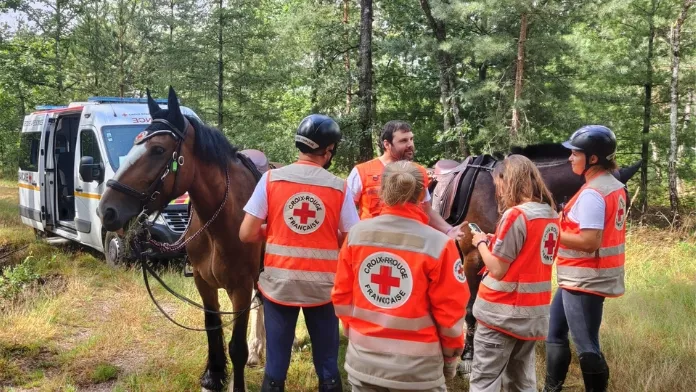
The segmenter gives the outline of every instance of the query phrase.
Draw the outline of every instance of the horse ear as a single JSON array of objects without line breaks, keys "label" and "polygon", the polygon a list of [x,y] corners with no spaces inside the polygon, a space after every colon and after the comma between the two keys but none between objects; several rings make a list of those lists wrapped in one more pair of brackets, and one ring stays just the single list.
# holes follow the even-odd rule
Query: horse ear
[{"label": "horse ear", "polygon": [[155,102],[151,95],[149,88],[147,89],[146,89],[148,105],[149,113],[150,111],[150,116],[153,117],[155,113],[156,113],[161,110],[160,106]]},{"label": "horse ear", "polygon": [[169,87],[168,106],[168,110],[169,110],[171,114],[172,112],[176,113],[180,115],[181,113],[178,98],[175,91],[172,86]]},{"label": "horse ear", "polygon": [[171,121],[182,129],[184,127],[185,123],[180,107],[179,103],[178,98],[175,91],[171,85],[169,89],[168,104],[168,108],[170,120]]}]

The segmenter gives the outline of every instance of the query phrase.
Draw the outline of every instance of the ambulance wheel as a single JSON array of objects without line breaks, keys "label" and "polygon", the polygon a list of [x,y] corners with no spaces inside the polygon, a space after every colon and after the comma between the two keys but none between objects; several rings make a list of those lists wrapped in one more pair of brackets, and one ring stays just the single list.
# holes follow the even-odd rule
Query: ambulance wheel
[{"label": "ambulance wheel", "polygon": [[44,241],[47,237],[46,233],[43,231],[34,228],[35,239],[39,241]]},{"label": "ambulance wheel", "polygon": [[125,264],[126,260],[124,256],[126,249],[124,240],[117,234],[113,232],[107,232],[104,241],[104,252],[106,261],[108,265],[114,267]]}]

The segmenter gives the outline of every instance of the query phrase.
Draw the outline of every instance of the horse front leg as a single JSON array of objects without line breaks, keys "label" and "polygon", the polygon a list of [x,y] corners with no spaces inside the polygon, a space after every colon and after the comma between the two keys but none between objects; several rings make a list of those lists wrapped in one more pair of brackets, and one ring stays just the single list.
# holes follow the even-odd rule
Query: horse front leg
[{"label": "horse front leg", "polygon": [[250,313],[250,323],[252,331],[247,342],[249,349],[249,357],[247,361],[247,366],[254,367],[261,365],[261,358],[265,351],[265,329],[262,302],[259,296],[257,296],[255,290]]},{"label": "horse front leg", "polygon": [[228,292],[233,303],[233,307],[235,311],[244,311],[235,316],[232,338],[229,343],[229,353],[233,367],[233,378],[228,389],[229,392],[246,392],[246,387],[244,373],[245,368],[249,355],[249,347],[246,341],[249,317],[249,312],[252,305],[252,300],[253,282],[249,282],[245,287],[239,287],[232,293]]},{"label": "horse front leg", "polygon": [[470,298],[467,304],[465,320],[467,325],[465,347],[461,357],[462,361],[458,370],[464,374],[470,374],[472,365],[474,350],[474,336],[477,322],[473,314],[473,306],[475,302],[481,280],[481,276],[479,272],[483,266],[482,260],[478,251],[472,250],[466,255],[464,265],[466,278],[470,293]]},{"label": "horse front leg", "polygon": [[[224,340],[221,317],[217,314],[212,314],[205,312],[205,327],[212,330],[207,331],[208,351],[208,361],[205,370],[201,376],[200,381],[202,392],[221,392],[227,377],[227,363],[224,348]],[[206,310],[219,311],[219,305],[217,289],[211,287],[201,278],[196,274],[194,278],[196,285],[201,296]]]}]

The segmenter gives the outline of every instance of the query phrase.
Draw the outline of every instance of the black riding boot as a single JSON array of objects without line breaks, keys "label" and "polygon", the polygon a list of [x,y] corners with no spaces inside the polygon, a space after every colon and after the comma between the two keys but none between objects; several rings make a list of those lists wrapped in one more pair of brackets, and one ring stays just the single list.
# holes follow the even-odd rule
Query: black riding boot
[{"label": "black riding boot", "polygon": [[545,386],[542,392],[561,392],[568,370],[571,359],[571,352],[568,343],[559,344],[557,343],[550,343],[546,342],[546,369]]},{"label": "black riding boot", "polygon": [[320,380],[319,385],[319,392],[343,392],[342,385],[340,378],[335,378],[337,379]]},{"label": "black riding boot", "polygon": [[268,376],[264,374],[264,376],[261,388],[261,392],[283,392],[285,391],[284,386],[284,382],[280,382],[274,381],[268,378]]},{"label": "black riding boot", "polygon": [[609,370],[606,361],[602,354],[588,353],[580,353],[579,358],[580,364],[585,386],[586,392],[606,392],[609,378]]}]

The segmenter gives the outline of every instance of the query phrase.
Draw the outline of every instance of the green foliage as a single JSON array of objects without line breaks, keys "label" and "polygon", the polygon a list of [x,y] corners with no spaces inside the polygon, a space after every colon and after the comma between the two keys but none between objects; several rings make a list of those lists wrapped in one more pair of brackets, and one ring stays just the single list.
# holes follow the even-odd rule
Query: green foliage
[{"label": "green foliage", "polygon": [[5,299],[12,299],[28,286],[37,281],[41,276],[35,271],[35,263],[33,263],[33,256],[28,256],[23,262],[15,266],[6,268],[0,275],[0,298]]},{"label": "green foliage", "polygon": [[[263,149],[274,162],[290,162],[296,157],[292,135],[301,118],[314,111],[336,117],[345,136],[335,160],[336,172],[348,172],[358,157],[358,76],[359,2],[318,0],[178,0],[84,0],[77,2],[38,0],[42,7],[30,7],[36,2],[12,1],[0,8],[19,10],[17,23],[0,29],[0,176],[12,176],[16,171],[18,135],[23,116],[39,104],[61,104],[95,95],[143,96],[146,88],[161,96],[169,85],[176,87],[184,104],[194,109],[206,122],[217,126],[239,147]],[[580,125],[599,122],[613,127],[619,139],[619,161],[625,165],[641,157],[641,143],[647,139],[651,201],[656,201],[665,190],[669,139],[668,115],[670,59],[669,32],[681,5],[681,1],[637,0],[578,1],[484,0],[427,0],[433,16],[443,27],[447,38],[438,41],[419,1],[395,0],[375,3],[372,56],[374,65],[375,119],[373,135],[390,119],[411,121],[416,132],[417,160],[428,165],[441,158],[461,158],[457,139],[461,130],[473,154],[506,150],[510,145],[561,141]],[[696,129],[685,109],[696,106],[688,97],[696,80],[693,30],[696,17],[688,17],[682,35],[680,99],[679,174],[686,181],[696,180]],[[455,86],[447,100],[458,102],[460,122],[444,130],[438,50],[451,56]],[[527,38],[524,44],[524,75],[520,100],[514,101],[514,84],[522,13],[528,16]],[[650,134],[642,135],[646,83],[653,87]],[[512,106],[521,112],[521,129],[515,137],[510,134]],[[652,57],[648,68],[648,40],[652,28],[654,33]],[[345,3],[348,7],[348,22],[343,22]]]},{"label": "green foliage", "polygon": [[92,372],[91,371],[90,380],[94,383],[100,383],[112,380],[117,378],[119,372],[117,367],[111,364],[98,364]]}]

